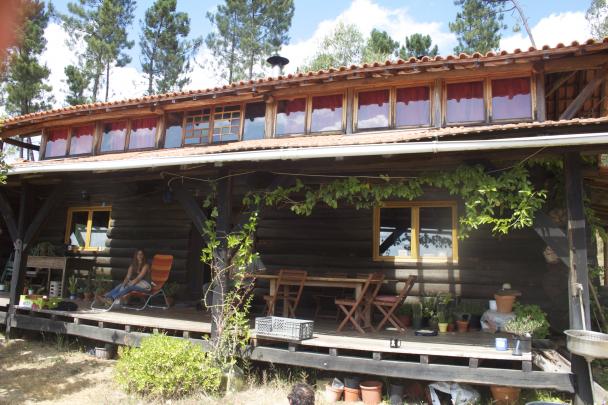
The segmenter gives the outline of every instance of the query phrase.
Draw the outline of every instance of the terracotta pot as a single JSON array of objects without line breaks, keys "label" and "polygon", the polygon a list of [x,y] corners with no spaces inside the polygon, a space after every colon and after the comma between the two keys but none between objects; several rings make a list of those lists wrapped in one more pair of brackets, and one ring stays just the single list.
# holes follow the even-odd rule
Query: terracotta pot
[{"label": "terracotta pot", "polygon": [[450,332],[454,332],[455,328],[455,324],[452,322],[448,324],[447,331]]},{"label": "terracotta pot", "polygon": [[363,381],[360,385],[362,401],[367,405],[375,405],[379,404],[382,400],[382,382],[378,381],[371,381]]},{"label": "terracotta pot", "polygon": [[517,404],[520,394],[521,389],[520,388],[501,386],[491,386],[490,388],[492,395],[493,399],[495,400],[495,404],[500,405],[512,405]]},{"label": "terracotta pot", "polygon": [[468,331],[469,323],[469,321],[459,320],[456,321],[458,332],[463,333]]},{"label": "terracotta pot", "polygon": [[398,315],[398,318],[401,323],[406,327],[410,327],[412,322],[411,316],[409,315]]},{"label": "terracotta pot", "polygon": [[361,400],[360,395],[360,389],[358,388],[351,388],[345,387],[344,390],[344,401],[347,402],[357,402]]},{"label": "terracotta pot", "polygon": [[325,392],[325,397],[326,401],[331,403],[336,402],[340,400],[342,396],[343,388],[336,388],[330,385],[326,385]]},{"label": "terracotta pot", "polygon": [[501,295],[495,294],[495,298],[497,305],[497,311],[500,313],[508,313],[512,312],[513,305],[516,299],[516,295]]},{"label": "terracotta pot", "polygon": [[442,333],[446,333],[448,329],[448,323],[444,323],[440,322],[441,323],[438,323],[439,332]]}]

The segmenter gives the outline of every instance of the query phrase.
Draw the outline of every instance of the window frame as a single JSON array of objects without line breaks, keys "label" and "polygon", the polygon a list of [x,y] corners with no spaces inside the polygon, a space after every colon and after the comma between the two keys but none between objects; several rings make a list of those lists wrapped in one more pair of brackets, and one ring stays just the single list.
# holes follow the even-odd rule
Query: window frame
[{"label": "window frame", "polygon": [[[330,135],[344,134],[346,132],[347,110],[347,90],[339,90],[341,91],[329,92],[325,91],[321,92],[315,92],[302,95],[287,97],[281,97],[276,99],[273,115],[273,138],[279,139],[297,136],[307,136]],[[313,97],[333,96],[338,95],[342,97],[342,111],[341,128],[338,130],[311,132],[312,122],[312,101]],[[288,101],[305,98],[305,115],[304,132],[293,133],[289,133],[278,136],[276,131],[278,110],[278,103],[281,101]]]},{"label": "window frame", "polygon": [[111,206],[92,206],[88,207],[69,207],[67,213],[66,228],[64,240],[65,244],[70,244],[70,232],[72,224],[73,213],[78,212],[88,212],[86,236],[85,237],[85,246],[83,247],[79,246],[73,249],[76,251],[100,251],[106,248],[90,247],[90,242],[93,216],[94,212],[109,212],[108,229],[109,229],[112,218],[111,214],[112,208]]},{"label": "window frame", "polygon": [[[455,200],[435,201],[391,201],[385,202],[380,206],[373,207],[373,261],[388,262],[413,263],[458,263],[459,258],[458,253],[458,204]],[[452,257],[421,257],[419,253],[420,215],[420,208],[446,208],[444,207],[452,208]],[[412,234],[411,252],[411,256],[381,256],[379,251],[380,231],[380,212],[382,208],[411,208],[411,214]]]},{"label": "window frame", "polygon": [[[489,99],[491,104],[491,96],[488,89],[488,77],[471,77],[469,78],[464,78],[444,81],[442,88],[442,121],[443,127],[460,126],[473,126],[485,123],[489,123],[490,111],[488,104]],[[461,121],[447,122],[447,98],[448,96],[447,91],[448,85],[455,84],[470,83],[474,83],[477,82],[482,82],[482,92],[483,118],[482,120],[472,121]]]},{"label": "window frame", "polygon": [[[514,76],[508,75],[510,76],[502,76],[488,77],[486,80],[488,102],[487,105],[489,119],[488,122],[493,123],[508,123],[516,121],[519,122],[531,122],[535,120],[537,111],[536,88],[536,81],[534,75],[520,75]],[[494,119],[493,114],[493,106],[492,100],[493,96],[492,91],[492,80],[517,79],[521,79],[523,78],[528,78],[530,82],[530,107],[531,109],[529,118],[514,118]]]},{"label": "window frame", "polygon": [[[219,145],[232,142],[238,142],[242,141],[243,130],[244,126],[244,108],[247,103],[242,102],[240,103],[230,103],[210,104],[184,110],[167,111],[167,113],[172,112],[180,112],[183,114],[182,121],[182,138],[181,147],[194,147],[214,145]],[[215,117],[214,116],[216,107],[226,108],[224,107],[238,106],[240,113],[240,123],[239,127],[238,140],[234,141],[212,142]],[[202,110],[206,108],[210,108],[208,141],[207,143],[191,144],[186,144],[185,139],[186,129],[185,129],[188,113],[199,110]],[[162,136],[167,136],[164,132]],[[252,103],[256,101],[248,101]]]},{"label": "window frame", "polygon": [[[70,157],[70,147],[72,132],[72,127],[70,126],[67,127],[68,133],[66,144],[66,150],[64,155],[57,156],[47,157],[47,145],[49,138],[50,132],[57,129],[67,128],[64,126],[58,126],[54,127],[51,127],[43,129],[42,134],[42,140],[44,144],[44,150],[38,151],[42,153],[42,160],[46,160],[61,159],[65,158]],[[85,156],[83,154],[76,156]]]},{"label": "window frame", "polygon": [[[97,122],[93,122],[89,124],[84,123],[80,125],[73,125],[69,127],[68,142],[66,154],[66,157],[77,157],[90,156],[95,154],[96,144],[96,140],[98,136],[98,127]],[[93,127],[91,151],[87,153],[74,154],[74,155],[71,154],[72,144],[72,139],[75,129],[81,127],[86,127],[88,126]]]}]

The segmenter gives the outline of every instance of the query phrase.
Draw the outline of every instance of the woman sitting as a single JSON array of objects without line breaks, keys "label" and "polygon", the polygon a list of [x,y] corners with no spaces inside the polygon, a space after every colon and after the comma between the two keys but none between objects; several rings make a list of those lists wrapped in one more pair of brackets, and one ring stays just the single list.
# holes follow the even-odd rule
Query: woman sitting
[{"label": "woman sitting", "polygon": [[104,296],[108,301],[108,304],[114,303],[119,305],[120,301],[120,298],[133,291],[140,291],[147,292],[151,290],[150,271],[150,267],[147,262],[143,249],[138,249],[134,254],[132,261],[130,265],[126,276],[122,283],[118,285]]}]

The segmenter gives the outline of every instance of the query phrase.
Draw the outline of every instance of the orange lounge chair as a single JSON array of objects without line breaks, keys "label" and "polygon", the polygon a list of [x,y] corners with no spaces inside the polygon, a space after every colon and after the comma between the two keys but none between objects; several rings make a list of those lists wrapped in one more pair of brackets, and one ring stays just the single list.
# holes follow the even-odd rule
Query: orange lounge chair
[{"label": "orange lounge chair", "polygon": [[[134,291],[124,296],[127,298],[134,296],[146,298],[145,303],[140,307],[134,307],[124,306],[125,308],[134,309],[139,311],[144,309],[147,307],[164,309],[168,309],[169,305],[163,287],[169,277],[173,261],[173,255],[162,255],[158,254],[154,255],[150,269],[151,273],[152,288],[149,292],[138,291]],[[152,298],[156,297],[161,295],[165,300],[165,305],[154,306],[149,304]]]}]

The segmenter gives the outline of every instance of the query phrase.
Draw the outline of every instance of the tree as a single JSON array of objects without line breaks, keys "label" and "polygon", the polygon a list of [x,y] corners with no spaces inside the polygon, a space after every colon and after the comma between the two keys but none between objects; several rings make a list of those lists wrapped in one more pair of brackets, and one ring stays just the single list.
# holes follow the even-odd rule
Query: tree
[{"label": "tree", "polygon": [[182,89],[190,80],[187,74],[191,71],[190,62],[191,56],[196,53],[201,44],[200,38],[192,41],[186,39],[190,31],[190,20],[186,12],[176,12],[176,0],[158,0],[146,11],[144,22],[140,22],[142,26],[142,32],[140,36],[141,57],[142,69],[148,80],[148,94],[165,93],[174,89]]},{"label": "tree", "polygon": [[374,28],[371,32],[363,51],[363,62],[367,62],[380,61],[388,59],[392,56],[397,54],[397,50],[399,49],[399,42],[392,39],[386,31],[380,31]]},{"label": "tree", "polygon": [[355,25],[346,25],[340,21],[333,31],[322,40],[317,52],[315,56],[309,61],[308,65],[298,68],[302,71],[315,71],[332,67],[347,66],[360,63],[362,59],[365,42],[362,34]]},{"label": "tree", "polygon": [[49,107],[53,98],[47,94],[53,89],[46,82],[50,74],[49,67],[41,64],[38,59],[45,49],[47,41],[44,36],[44,31],[48,24],[49,18],[49,13],[45,6],[44,2],[37,0],[21,0],[19,11],[22,15],[18,19],[23,22],[16,32],[16,45],[7,51],[8,59],[8,65],[5,80],[5,86],[6,95],[5,106],[8,113],[22,115],[42,110]]},{"label": "tree", "polygon": [[608,36],[608,4],[607,0],[592,0],[590,5],[586,13],[586,18],[590,26],[592,36],[596,39],[601,40],[607,36]]},{"label": "tree", "polygon": [[70,15],[61,15],[65,26],[70,35],[73,45],[83,39],[86,46],[84,54],[80,55],[82,65],[90,72],[92,83],[92,95],[93,101],[97,101],[102,78],[105,70],[105,101],[109,99],[110,69],[113,65],[119,67],[124,66],[132,60],[124,51],[132,48],[134,42],[128,40],[127,29],[132,23],[134,16],[135,0],[78,0],[78,2],[68,3],[68,8]]},{"label": "tree", "polygon": [[498,49],[501,37],[500,31],[507,27],[502,23],[503,15],[500,11],[502,4],[491,4],[481,0],[454,0],[455,5],[462,7],[462,10],[457,13],[455,22],[449,22],[449,27],[452,32],[456,33],[458,40],[458,45],[454,49],[455,54],[464,53],[472,53],[477,52],[484,53]]},{"label": "tree", "polygon": [[282,45],[287,43],[289,39],[288,33],[294,12],[294,5],[293,0],[226,0],[224,5],[219,5],[214,13],[206,13],[210,21],[216,29],[206,37],[206,44],[218,61],[222,70],[222,75],[230,82],[246,78],[253,79],[255,66],[263,63],[266,58],[279,50]]},{"label": "tree", "polygon": [[90,99],[84,95],[89,86],[91,79],[88,69],[72,65],[65,66],[64,72],[66,77],[66,82],[68,86],[69,92],[66,96],[66,102],[70,105],[77,105],[89,103]]},{"label": "tree", "polygon": [[424,35],[419,33],[415,33],[405,38],[405,45],[400,48],[399,53],[399,57],[402,59],[407,59],[411,57],[420,58],[424,56],[435,57],[438,53],[438,46],[436,45],[432,46],[432,40],[430,35]]},{"label": "tree", "polygon": [[[521,5],[518,0],[482,0],[487,4],[495,8],[496,12],[505,13],[514,10],[518,13],[519,19],[524,26],[524,27],[533,47],[536,48],[536,44],[526,16]],[[520,29],[519,24],[516,24],[512,29],[517,33]],[[506,9],[508,3],[510,3],[511,7]]]}]

